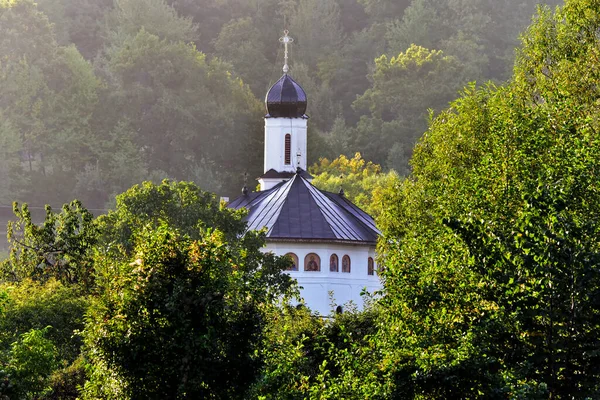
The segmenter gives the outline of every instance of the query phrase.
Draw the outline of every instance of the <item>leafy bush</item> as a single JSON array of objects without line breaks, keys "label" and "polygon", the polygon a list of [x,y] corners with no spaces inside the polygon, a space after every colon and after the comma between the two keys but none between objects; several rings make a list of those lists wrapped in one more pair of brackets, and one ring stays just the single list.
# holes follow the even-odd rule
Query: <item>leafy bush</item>
[{"label": "leafy bush", "polygon": [[4,376],[0,376],[2,383],[0,387],[0,394],[13,398],[33,399],[42,396],[50,391],[50,376],[56,367],[58,354],[56,348],[52,342],[44,337],[50,327],[40,330],[33,329],[21,335],[11,346],[4,369]]}]

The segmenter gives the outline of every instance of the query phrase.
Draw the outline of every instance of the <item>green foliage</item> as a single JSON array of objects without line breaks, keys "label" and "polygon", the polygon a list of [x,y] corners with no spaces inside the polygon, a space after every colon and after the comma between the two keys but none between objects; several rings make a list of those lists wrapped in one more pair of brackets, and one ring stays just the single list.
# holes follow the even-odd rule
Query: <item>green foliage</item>
[{"label": "green foliage", "polygon": [[3,284],[0,288],[0,311],[0,340],[1,344],[0,351],[8,351],[8,345],[16,340],[21,335],[33,329],[40,330],[50,326],[46,336],[56,346],[57,356],[67,364],[73,362],[79,353],[79,348],[82,342],[74,333],[83,328],[83,316],[88,304],[87,299],[74,288],[68,287],[55,280],[42,284],[29,280],[25,280],[17,284]]},{"label": "green foliage", "polygon": [[45,399],[54,400],[75,399],[80,398],[80,388],[82,388],[86,380],[85,362],[82,355],[73,362],[73,363],[66,367],[54,371],[50,378],[50,386],[51,390],[49,394],[45,396]]},{"label": "green foliage", "polygon": [[380,166],[366,161],[361,157],[360,153],[356,153],[354,157],[350,159],[343,155],[332,161],[325,159],[321,159],[319,163],[314,165],[310,168],[310,172],[314,177],[313,184],[320,189],[336,193],[343,189],[344,195],[353,203],[371,215],[377,215],[379,212],[379,206],[373,202],[373,193],[386,184],[384,182],[392,178],[395,174],[392,172],[385,174],[382,171]]},{"label": "green foliage", "polygon": [[[0,84],[2,88],[0,99],[0,114],[4,117],[0,129],[2,139],[10,146],[4,149],[9,177],[10,202],[16,200],[15,195],[38,199],[44,196],[46,202],[56,203],[72,194],[74,174],[91,160],[96,142],[96,137],[90,129],[90,118],[97,104],[97,91],[99,83],[89,63],[85,61],[74,47],[61,47],[57,45],[51,26],[45,15],[38,11],[34,3],[25,0],[0,4],[0,52],[2,59],[0,66]],[[56,180],[63,181],[62,185],[55,185]]]},{"label": "green foliage", "polygon": [[[197,51],[193,45],[162,39],[143,27],[138,33],[126,37],[122,44],[109,48],[104,70],[112,78],[109,83],[110,90],[105,93],[105,114],[119,116],[110,123],[100,120],[101,127],[111,132],[113,140],[104,142],[101,150],[102,157],[99,167],[102,172],[102,180],[110,184],[112,190],[117,193],[125,189],[114,181],[123,172],[117,169],[126,162],[134,165],[133,172],[140,176],[140,170],[147,170],[149,176],[156,172],[162,179],[168,177],[179,179],[199,178],[207,189],[216,190],[223,186],[228,188],[242,176],[241,166],[258,165],[261,107],[248,88],[238,79],[232,78],[221,61],[214,59],[207,61],[205,55]],[[207,179],[197,172],[200,168],[212,172],[213,179]],[[127,157],[131,154],[136,156],[131,160]],[[127,182],[138,183],[133,178]],[[122,132],[124,136],[115,136]],[[122,149],[119,142],[124,142]]]},{"label": "green foliage", "polygon": [[252,396],[261,399],[337,399],[341,398],[354,399],[383,399],[381,388],[381,379],[375,374],[379,355],[373,337],[377,330],[379,311],[374,307],[361,312],[349,311],[337,315],[330,321],[310,315],[309,310],[303,307],[297,309],[289,306],[270,315],[265,341],[262,349],[265,359],[264,370],[261,377],[252,390]]},{"label": "green foliage", "polygon": [[224,233],[228,240],[234,240],[245,232],[245,224],[242,220],[243,212],[230,209],[221,204],[214,194],[202,190],[192,182],[174,182],[166,180],[159,185],[147,181],[139,185],[135,185],[127,191],[117,196],[116,208],[105,215],[98,217],[98,225],[102,235],[102,246],[113,246],[123,248],[130,256],[134,243],[135,233],[142,227],[149,225],[158,228],[161,224],[166,223],[193,239],[200,239],[206,230],[217,229]]},{"label": "green foliage", "polygon": [[[368,110],[370,117],[364,116],[350,136],[353,146],[363,148],[365,157],[381,164],[387,159],[388,153],[395,143],[402,143],[404,147],[404,165],[406,165],[413,144],[426,128],[426,109],[440,110],[454,97],[458,90],[466,81],[462,71],[462,67],[454,57],[444,55],[442,51],[430,50],[412,44],[406,51],[390,59],[385,55],[375,60],[375,69],[371,77],[373,84],[367,91],[354,102],[353,107]],[[398,172],[405,173],[404,169]]]},{"label": "green foliage", "polygon": [[287,291],[291,283],[290,277],[280,273],[289,260],[260,252],[263,235],[249,233],[243,238],[244,245],[239,248],[233,243],[228,244],[220,231],[208,232],[193,240],[162,224],[157,230],[144,230],[136,240],[135,261],[122,266],[123,275],[112,277],[103,295],[91,310],[85,332],[87,348],[94,370],[85,388],[88,398],[181,398],[186,397],[241,398],[249,384],[255,380],[261,360],[254,354],[260,341],[265,311],[278,296]]},{"label": "green foliage", "polygon": [[405,9],[411,2],[410,0],[358,0],[364,7],[366,12],[372,16],[377,19],[383,20],[391,18],[402,15]]},{"label": "green foliage", "polygon": [[113,0],[36,0],[40,11],[47,15],[55,31],[58,44],[62,46],[67,46],[73,43],[82,55],[88,60],[94,58],[103,46],[104,42],[104,37],[105,15],[113,6]]},{"label": "green foliage", "polygon": [[163,0],[117,0],[113,3],[115,7],[108,16],[108,26],[113,28],[110,33],[111,38],[110,45],[118,45],[129,36],[135,36],[142,29],[164,40],[175,42],[179,42],[190,43],[197,39],[197,27],[192,21],[190,17],[183,17],[179,16],[175,9],[169,5]]},{"label": "green foliage", "polygon": [[289,23],[291,31],[300,33],[297,39],[296,51],[298,60],[311,67],[316,66],[320,56],[333,53],[342,42],[342,38],[340,22],[340,10],[336,0],[299,0],[295,11],[292,15]]},{"label": "green foliage", "polygon": [[267,45],[262,39],[260,31],[251,17],[246,17],[237,20],[233,20],[223,26],[215,42],[215,48],[216,52],[220,58],[231,63],[235,71],[239,71],[241,79],[251,87],[255,95],[260,98],[268,91],[268,82],[265,78],[269,77],[263,71],[268,71],[271,66],[269,61],[265,56]]},{"label": "green foliage", "polygon": [[4,376],[0,375],[0,395],[5,395],[11,398],[35,399],[49,392],[49,376],[56,366],[56,350],[52,342],[44,337],[48,330],[48,328],[39,330],[33,329],[21,335],[18,340],[11,345],[6,367],[2,372]]},{"label": "green foliage", "polygon": [[[58,205],[75,195],[89,205],[103,209],[113,195],[143,180],[186,179],[212,191],[237,192],[245,171],[258,176],[262,157],[260,96],[279,75],[283,54],[276,41],[284,24],[293,32],[292,73],[309,94],[311,159],[361,152],[363,158],[322,161],[313,169],[317,186],[336,192],[343,186],[347,196],[375,215],[385,235],[379,250],[386,263],[384,308],[344,314],[329,322],[313,318],[304,310],[275,310],[269,305],[289,290],[289,278],[279,273],[286,262],[260,252],[263,236],[244,233],[242,214],[221,208],[215,197],[190,183],[139,184],[118,198],[115,210],[97,221],[77,202],[54,214],[49,207],[45,221],[38,226],[25,206],[16,210],[18,221],[10,225],[11,256],[2,263],[2,279],[12,281],[0,287],[1,394],[12,398],[75,397],[87,371],[87,398],[207,397],[224,398],[595,398],[599,396],[598,323],[598,113],[598,0],[570,0],[554,15],[544,8],[526,34],[513,71],[514,47],[537,2],[500,0],[338,0],[334,1],[224,0],[125,0],[113,1],[0,0],[0,204],[9,204],[15,199]],[[90,291],[97,295],[86,329],[86,360],[80,357],[77,335]],[[440,112],[467,81],[504,81],[514,75],[504,87],[469,85],[449,110]],[[421,133],[425,132],[412,157],[412,175],[407,162]],[[383,175],[379,164],[398,173]]]},{"label": "green foliage", "polygon": [[[0,114],[0,204],[10,204],[13,199],[21,197],[25,192],[27,185],[27,178],[23,170],[19,153],[23,147],[22,138],[19,132]],[[0,260],[6,258],[0,256]]]},{"label": "green foliage", "polygon": [[523,47],[518,53],[513,79],[504,87],[469,88],[451,107],[436,118],[414,152],[412,176],[391,185],[383,197],[385,202],[379,221],[385,235],[379,247],[386,260],[385,284],[387,321],[384,332],[387,370],[395,380],[389,396],[440,398],[595,398],[599,394],[596,337],[600,276],[597,272],[599,227],[597,223],[599,144],[595,83],[600,77],[592,65],[598,56],[598,5],[597,1],[571,0],[554,15],[544,9],[523,38]]},{"label": "green foliage", "polygon": [[0,264],[1,278],[16,281],[30,278],[43,282],[53,278],[67,285],[75,284],[86,290],[90,290],[93,286],[93,272],[92,249],[98,238],[98,232],[91,213],[84,208],[79,201],[75,200],[68,205],[64,205],[60,213],[53,212],[50,206],[46,206],[46,216],[42,225],[33,224],[28,206],[24,204],[19,208],[18,204],[14,202],[13,209],[18,221],[9,221],[7,238],[11,247],[10,252],[10,258]]},{"label": "green foliage", "polygon": [[[279,76],[284,53],[277,41],[285,25],[296,40],[291,49],[292,74],[308,91],[312,134],[309,155],[312,160],[360,151],[366,159],[406,176],[413,145],[426,128],[427,109],[440,110],[467,81],[504,80],[509,76],[518,34],[535,10],[536,0],[511,1],[351,0],[209,0],[198,2],[191,0],[38,0],[4,1],[0,7],[0,86],[0,200],[8,204],[16,200],[36,204],[60,204],[77,197],[90,208],[103,209],[111,205],[111,198],[137,182],[166,179],[192,180],[204,188],[230,197],[240,189],[244,171],[255,177],[261,173],[262,138],[260,118],[264,113],[258,100]],[[391,76],[377,77],[377,59],[413,53],[413,43],[454,61],[425,79],[407,73],[404,80]],[[351,106],[359,96],[356,109]]]}]

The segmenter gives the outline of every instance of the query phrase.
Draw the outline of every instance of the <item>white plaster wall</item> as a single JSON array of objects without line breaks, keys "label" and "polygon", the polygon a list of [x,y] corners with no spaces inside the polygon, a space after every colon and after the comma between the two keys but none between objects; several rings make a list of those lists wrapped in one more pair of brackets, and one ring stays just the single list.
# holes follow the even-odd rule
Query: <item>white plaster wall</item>
[{"label": "white plaster wall", "polygon": [[[332,312],[329,295],[329,291],[333,291],[333,301],[335,305],[343,305],[349,301],[354,302],[360,310],[365,305],[360,294],[365,288],[371,293],[381,288],[381,283],[376,273],[370,276],[367,271],[369,257],[375,258],[375,250],[373,246],[330,243],[308,243],[268,242],[265,249],[281,256],[291,252],[297,254],[299,261],[298,271],[285,271],[296,279],[301,289],[301,295],[304,299],[307,306],[313,311],[323,315],[328,315]],[[316,253],[321,258],[321,271],[317,272],[309,271],[304,271],[304,257],[310,253]],[[330,256],[335,253],[339,260],[339,272],[330,272],[329,267]],[[342,273],[342,257],[347,254],[351,260],[351,273]]]},{"label": "white plaster wall", "polygon": [[[307,119],[301,118],[265,118],[265,133],[264,172],[273,169],[279,172],[295,172],[298,165],[305,170],[307,169]],[[284,157],[285,143],[285,134],[291,134],[291,163],[286,166]],[[301,155],[298,163],[297,153]]]}]

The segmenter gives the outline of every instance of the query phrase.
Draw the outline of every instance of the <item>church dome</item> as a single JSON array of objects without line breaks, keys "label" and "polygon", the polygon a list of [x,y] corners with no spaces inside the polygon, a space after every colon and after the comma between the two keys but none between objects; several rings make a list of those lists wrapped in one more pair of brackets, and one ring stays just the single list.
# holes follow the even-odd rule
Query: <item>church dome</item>
[{"label": "church dome", "polygon": [[279,117],[288,118],[306,118],[307,99],[306,94],[300,85],[296,82],[286,73],[271,87],[266,96],[267,119],[270,117],[275,118]]}]

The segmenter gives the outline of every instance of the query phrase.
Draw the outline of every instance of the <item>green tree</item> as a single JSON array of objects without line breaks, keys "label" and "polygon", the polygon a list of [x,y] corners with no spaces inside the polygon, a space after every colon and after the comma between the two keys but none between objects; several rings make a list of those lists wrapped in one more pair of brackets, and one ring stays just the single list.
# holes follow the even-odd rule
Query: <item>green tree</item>
[{"label": "green tree", "polygon": [[289,261],[260,251],[265,237],[261,234],[249,232],[237,243],[228,243],[220,231],[206,231],[195,241],[164,224],[155,229],[144,230],[136,237],[135,261],[119,266],[123,274],[113,276],[107,284],[102,296],[91,310],[85,332],[87,351],[94,369],[90,380],[86,385],[86,395],[91,398],[181,398],[186,397],[241,398],[251,383],[257,378],[260,360],[256,355],[264,322],[264,313],[277,298],[288,290],[292,279],[281,273]]},{"label": "green tree", "polygon": [[22,165],[22,160],[21,153],[23,145],[21,136],[8,120],[4,118],[0,115],[0,204],[10,204],[16,198],[21,198],[25,193],[28,183],[28,178]]},{"label": "green tree", "polygon": [[[514,50],[518,45],[519,35],[526,27],[539,2],[528,0],[518,2],[482,0],[469,0],[460,2],[449,0],[436,1],[426,0],[413,0],[402,15],[387,25],[386,39],[389,51],[393,54],[404,51],[412,44],[434,49],[442,50],[447,54],[457,58],[467,72],[470,81],[492,80],[502,82],[509,78],[514,58]],[[562,3],[555,0],[550,0],[542,3],[552,5]]]},{"label": "green tree", "polygon": [[342,32],[340,20],[340,10],[336,1],[332,0],[300,0],[289,22],[290,31],[294,33],[296,42],[295,43],[294,52],[298,60],[312,68],[316,67],[317,63],[331,56],[338,49],[342,42]]},{"label": "green tree", "polygon": [[[270,76],[264,72],[270,70],[273,66],[269,60],[265,57],[267,43],[262,40],[261,34],[259,29],[252,18],[247,17],[237,20],[233,20],[224,25],[215,42],[215,46],[216,54],[222,59],[232,63],[234,70],[238,72],[243,81],[251,87],[255,95],[260,98],[265,95],[268,89],[268,82],[265,78]],[[270,47],[274,47],[275,40],[273,43]],[[272,39],[276,39],[274,35]]]},{"label": "green tree", "polygon": [[[74,47],[58,47],[49,20],[38,10],[35,4],[27,0],[12,2],[1,2],[0,7],[0,52],[2,59],[0,70],[0,83],[3,89],[0,98],[0,111],[4,119],[2,126],[12,130],[12,160],[18,155],[24,162],[27,176],[23,181],[23,187],[15,189],[28,201],[42,202],[41,198],[50,203],[59,203],[72,195],[74,175],[93,159],[96,140],[90,128],[90,119],[96,105],[98,82],[94,75],[90,64],[85,61]],[[22,174],[15,171],[17,178],[13,177],[12,181],[17,182]]]},{"label": "green tree", "polygon": [[110,38],[109,45],[118,46],[129,37],[134,36],[142,29],[151,34],[157,36],[161,39],[173,42],[181,42],[188,43],[193,42],[198,39],[197,28],[190,17],[183,17],[178,14],[177,11],[164,0],[116,0],[114,9],[108,17],[108,26]]},{"label": "green tree", "polygon": [[98,232],[91,213],[84,208],[79,201],[75,200],[68,205],[64,205],[60,213],[53,212],[50,206],[46,206],[46,216],[43,224],[38,225],[33,222],[27,204],[23,204],[20,209],[17,203],[13,203],[13,210],[18,219],[17,221],[9,221],[7,238],[10,246],[10,258],[0,264],[1,278],[13,281],[20,281],[26,278],[30,278],[44,282],[52,278],[68,285],[77,285],[86,290],[91,290],[94,284],[93,279],[94,273],[93,269],[92,250],[98,239]]},{"label": "green tree", "polygon": [[106,16],[113,9],[113,0],[40,0],[36,2],[39,8],[48,18],[53,25],[58,44],[62,46],[67,46],[74,44],[82,55],[88,60],[93,59],[104,46],[106,39],[104,32],[104,24]]},{"label": "green tree", "polygon": [[392,0],[358,0],[364,7],[366,12],[373,18],[379,21],[402,16],[405,9],[411,4],[411,0],[400,0],[396,1]]},{"label": "green tree", "polygon": [[7,364],[2,374],[6,374],[4,377],[0,375],[0,379],[4,380],[3,384],[0,388],[0,395],[6,395],[11,398],[28,399],[36,399],[50,391],[49,382],[50,375],[56,366],[56,350],[52,342],[44,337],[48,329],[39,330],[34,329],[22,334],[17,341],[12,344]]},{"label": "green tree", "polygon": [[164,222],[177,229],[194,240],[200,238],[203,233],[210,229],[217,229],[224,233],[228,240],[234,240],[243,234],[245,230],[245,224],[241,218],[243,212],[232,210],[222,205],[214,194],[202,190],[196,185],[190,182],[174,182],[166,180],[159,184],[145,182],[140,185],[135,185],[125,192],[117,196],[115,209],[106,214],[99,217],[97,221],[101,237],[101,246],[122,248],[129,258],[132,254],[135,233],[142,227],[150,223],[156,229]]},{"label": "green tree", "polygon": [[20,336],[33,329],[40,330],[50,327],[44,336],[51,340],[56,349],[57,360],[69,365],[77,358],[82,342],[80,337],[75,334],[76,331],[83,329],[83,316],[88,304],[86,297],[77,288],[66,286],[55,280],[51,280],[45,283],[34,282],[28,278],[18,283],[7,283],[0,285],[0,293],[2,298],[0,328],[0,352],[8,352],[10,343],[17,341]]},{"label": "green tree", "polygon": [[598,2],[586,0],[570,0],[554,15],[544,8],[524,36],[511,81],[504,87],[469,88],[451,107],[436,118],[414,152],[412,176],[394,184],[385,193],[384,211],[379,220],[384,236],[379,249],[385,256],[386,323],[384,327],[386,354],[384,363],[395,380],[389,395],[406,397],[459,398],[593,398],[599,394],[596,332],[600,279],[596,266],[598,262],[598,159],[599,145],[595,84],[599,77],[593,64],[598,55]]},{"label": "green tree", "polygon": [[327,320],[311,315],[309,310],[304,307],[295,308],[287,306],[270,315],[261,352],[264,356],[265,361],[261,377],[252,388],[251,396],[261,399],[366,399],[385,399],[381,390],[382,379],[376,375],[376,366],[379,357],[374,340],[380,316],[378,306],[372,305],[359,312],[349,307],[341,314],[335,314],[333,319]]},{"label": "green tree", "polygon": [[314,177],[313,184],[320,189],[336,193],[343,189],[344,195],[351,201],[365,211],[374,216],[379,213],[379,205],[373,202],[373,193],[380,187],[384,186],[385,181],[391,179],[394,174],[393,172],[387,174],[383,173],[380,166],[366,161],[361,157],[360,153],[356,153],[353,158],[350,159],[343,155],[331,161],[325,158],[320,160],[318,164],[313,165],[309,170]]},{"label": "green tree", "polygon": [[[365,92],[371,86],[368,76],[374,67],[374,60],[385,52],[385,44],[382,38],[385,32],[385,26],[381,24],[375,24],[353,34],[345,40],[343,45],[335,55],[319,64],[318,77],[327,85],[333,99],[339,101],[341,109],[341,115],[349,125],[357,124],[360,115],[353,110],[352,105],[357,96]],[[329,114],[326,117],[330,123],[333,115]],[[353,152],[361,149],[354,147]],[[310,92],[311,101],[312,106],[312,92]],[[327,130],[325,127],[320,130]]]},{"label": "green tree", "polygon": [[407,51],[389,59],[385,55],[375,60],[375,71],[371,74],[372,86],[354,102],[353,108],[370,114],[362,117],[355,129],[349,132],[351,146],[364,149],[364,157],[380,164],[386,161],[395,143],[401,143],[407,154],[401,155],[393,154],[394,158],[399,158],[406,163],[413,145],[426,128],[426,118],[428,109],[438,111],[445,107],[462,85],[466,82],[461,66],[454,57],[444,55],[441,51],[429,50],[418,46],[412,45]]},{"label": "green tree", "polygon": [[209,61],[191,45],[163,40],[142,28],[136,35],[127,38],[122,45],[109,50],[103,69],[109,77],[109,88],[103,95],[103,109],[100,115],[111,115],[113,119],[97,118],[99,129],[113,133],[126,130],[126,138],[115,138],[115,141],[126,141],[127,145],[117,158],[110,153],[116,142],[106,142],[106,148],[100,147],[101,161],[99,167],[102,174],[111,173],[106,179],[111,181],[112,190],[119,192],[126,188],[115,185],[113,172],[133,150],[142,156],[140,161],[134,159],[139,168],[134,175],[139,176],[141,170],[146,170],[149,178],[152,174],[177,179],[191,179],[199,168],[208,168],[215,176],[216,180],[205,182],[206,188],[215,190],[222,185],[230,194],[238,187],[244,170],[251,172],[256,168],[261,140],[260,121],[262,106],[239,79],[233,79],[227,71],[226,65],[216,59]]}]

